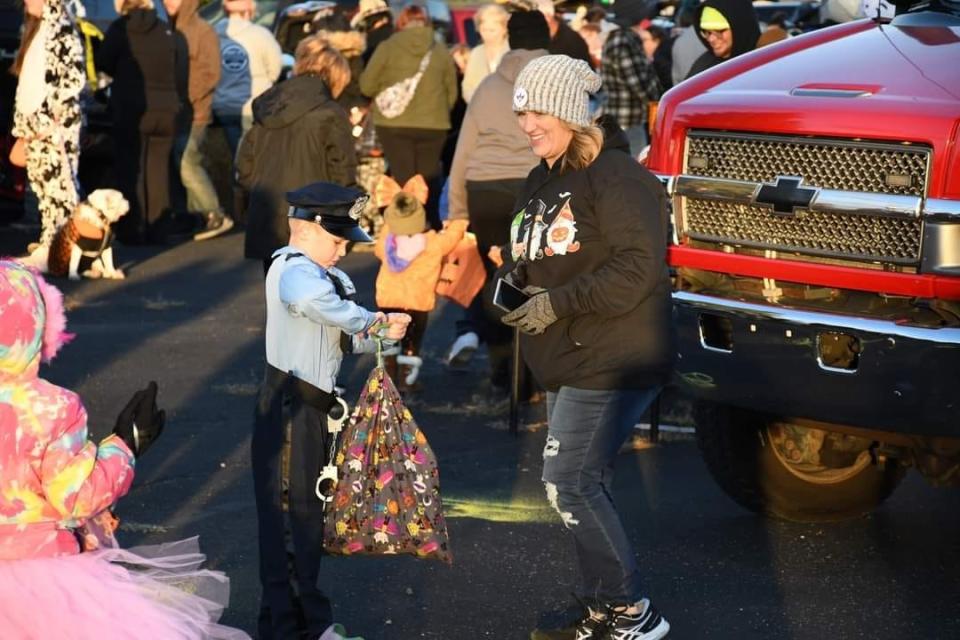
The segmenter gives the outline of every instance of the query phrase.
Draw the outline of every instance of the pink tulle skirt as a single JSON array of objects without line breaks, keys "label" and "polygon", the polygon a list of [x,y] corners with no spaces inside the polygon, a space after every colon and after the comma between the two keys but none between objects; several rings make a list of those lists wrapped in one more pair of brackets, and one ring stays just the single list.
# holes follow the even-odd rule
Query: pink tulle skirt
[{"label": "pink tulle skirt", "polygon": [[138,639],[174,640],[198,639],[237,640],[250,638],[245,632],[216,624],[229,599],[229,580],[223,573],[201,569],[205,557],[200,553],[197,537],[171,543],[127,549],[110,548],[69,556],[0,561],[0,637],[16,640],[47,640],[58,638],[75,640]]}]

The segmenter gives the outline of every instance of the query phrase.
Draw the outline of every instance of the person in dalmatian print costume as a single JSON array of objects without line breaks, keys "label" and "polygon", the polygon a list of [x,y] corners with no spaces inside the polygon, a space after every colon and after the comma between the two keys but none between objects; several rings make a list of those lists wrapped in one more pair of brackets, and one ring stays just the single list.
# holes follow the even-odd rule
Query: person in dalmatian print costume
[{"label": "person in dalmatian print costume", "polygon": [[48,249],[57,230],[71,215],[79,200],[77,176],[79,157],[79,138],[82,121],[80,98],[85,82],[83,47],[76,26],[76,17],[84,8],[73,0],[25,0],[25,32],[14,70],[19,72],[12,134],[25,142],[27,176],[31,187],[38,199],[42,227],[39,242],[32,245],[28,263],[41,271],[46,271]]}]

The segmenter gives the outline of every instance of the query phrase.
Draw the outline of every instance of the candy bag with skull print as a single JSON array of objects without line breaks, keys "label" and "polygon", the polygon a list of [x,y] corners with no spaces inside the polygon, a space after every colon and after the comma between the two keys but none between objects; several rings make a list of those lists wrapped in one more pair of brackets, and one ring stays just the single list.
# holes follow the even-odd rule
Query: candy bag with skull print
[{"label": "candy bag with skull print", "polygon": [[411,554],[424,559],[436,559],[450,563],[449,539],[440,496],[438,465],[431,448],[383,367],[378,365],[370,374],[343,434],[335,461],[338,472],[338,483],[325,515],[324,546],[328,553],[347,555]]}]

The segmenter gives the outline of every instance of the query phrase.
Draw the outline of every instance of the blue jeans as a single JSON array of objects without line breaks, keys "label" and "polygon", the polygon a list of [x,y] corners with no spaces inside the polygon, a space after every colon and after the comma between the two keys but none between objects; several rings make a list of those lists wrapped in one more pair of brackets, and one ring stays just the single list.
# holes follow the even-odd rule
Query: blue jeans
[{"label": "blue jeans", "polygon": [[612,500],[612,485],[615,461],[619,450],[659,391],[657,387],[639,390],[587,390],[564,386],[559,391],[546,393],[548,429],[542,478],[545,484],[548,499],[574,537],[580,577],[579,595],[590,607],[600,607],[605,604],[632,605],[642,598],[639,570],[634,552]]}]

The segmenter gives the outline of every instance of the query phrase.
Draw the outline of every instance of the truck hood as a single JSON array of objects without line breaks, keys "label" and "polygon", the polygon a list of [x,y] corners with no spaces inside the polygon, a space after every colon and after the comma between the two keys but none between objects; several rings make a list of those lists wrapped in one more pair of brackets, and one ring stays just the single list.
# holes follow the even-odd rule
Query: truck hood
[{"label": "truck hood", "polygon": [[[866,20],[854,25],[840,25],[833,40],[827,32],[810,34],[759,50],[720,66],[694,79],[700,91],[679,103],[674,117],[698,128],[757,130],[798,134],[906,140],[931,144],[951,138],[960,115],[960,66],[946,61],[960,61],[960,26],[876,24]],[[781,57],[770,65],[762,62]],[[710,84],[710,77],[720,81]],[[677,86],[682,91],[687,83]]]}]

